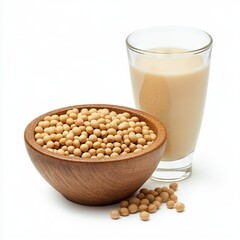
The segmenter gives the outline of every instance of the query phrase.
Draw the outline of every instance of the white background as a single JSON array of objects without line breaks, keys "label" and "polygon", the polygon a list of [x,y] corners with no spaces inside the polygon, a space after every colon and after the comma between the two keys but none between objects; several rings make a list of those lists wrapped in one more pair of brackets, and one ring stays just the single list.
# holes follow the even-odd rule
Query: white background
[{"label": "white background", "polygon": [[[0,106],[0,207],[0,239],[6,240],[95,239],[153,238],[158,239],[212,239],[239,239],[240,189],[239,185],[240,171],[240,149],[239,145],[240,127],[240,63],[239,59],[240,49],[240,2],[236,0],[203,0],[199,1],[187,0],[130,0],[126,1],[102,0],[2,0],[1,9],[0,41],[1,45]],[[157,25],[185,25],[200,28],[210,33],[214,39],[209,88],[204,118],[193,165],[193,175],[188,179],[180,182],[178,196],[186,205],[186,210],[182,215],[164,207],[147,222],[140,221],[138,214],[115,221],[109,219],[109,211],[118,206],[98,207],[90,207],[74,204],[66,200],[46,183],[33,166],[26,152],[23,139],[24,128],[34,118],[47,111],[64,106],[87,103],[103,103],[118,104],[134,107],[128,68],[125,39],[128,34],[137,29]],[[149,180],[145,185],[152,188],[164,185]]]}]

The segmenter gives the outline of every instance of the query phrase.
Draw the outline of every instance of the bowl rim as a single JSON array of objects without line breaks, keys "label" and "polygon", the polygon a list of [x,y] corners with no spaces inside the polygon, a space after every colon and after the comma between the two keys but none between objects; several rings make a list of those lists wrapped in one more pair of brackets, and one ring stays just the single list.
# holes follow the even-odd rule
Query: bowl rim
[{"label": "bowl rim", "polygon": [[[167,132],[166,128],[162,122],[158,119],[152,115],[144,111],[125,106],[108,104],[82,104],[80,105],[74,105],[55,109],[45,113],[32,120],[26,127],[24,131],[24,136],[25,144],[34,149],[40,153],[46,155],[59,161],[63,161],[75,163],[80,163],[78,162],[87,163],[100,163],[113,162],[124,161],[137,158],[144,155],[148,154],[152,152],[166,143],[167,137]],[[99,158],[83,158],[64,156],[59,154],[53,153],[45,149],[36,142],[35,137],[34,130],[37,125],[39,121],[43,120],[44,117],[48,115],[59,114],[57,113],[66,111],[74,108],[79,108],[77,109],[88,108],[97,108],[95,109],[103,108],[107,108],[111,110],[111,111],[128,112],[132,115],[136,114],[148,120],[154,125],[156,125],[157,132],[154,133],[158,136],[153,143],[149,147],[142,150],[134,153],[130,153],[125,156],[122,156],[97,159]],[[142,121],[146,121],[143,118]]]}]

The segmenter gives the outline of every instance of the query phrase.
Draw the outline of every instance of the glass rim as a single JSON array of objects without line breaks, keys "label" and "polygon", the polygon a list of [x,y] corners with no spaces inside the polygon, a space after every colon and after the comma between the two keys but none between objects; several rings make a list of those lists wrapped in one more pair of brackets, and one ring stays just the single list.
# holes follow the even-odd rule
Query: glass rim
[{"label": "glass rim", "polygon": [[[211,48],[213,41],[213,39],[211,35],[205,31],[202,30],[197,28],[184,26],[175,26],[171,25],[167,26],[168,25],[164,26],[150,27],[140,29],[135,31],[131,33],[127,36],[126,41],[127,48],[128,48],[133,51],[142,54],[148,54],[164,56],[165,55],[174,55],[193,54],[197,54],[205,51]],[[133,45],[129,43],[129,39],[135,34],[142,31],[153,29],[159,30],[166,28],[182,28],[194,30],[202,33],[207,36],[209,40],[207,44],[206,44],[202,47],[190,50],[187,50],[175,53],[170,52],[168,53],[162,53],[154,51],[141,49],[133,46]]]}]

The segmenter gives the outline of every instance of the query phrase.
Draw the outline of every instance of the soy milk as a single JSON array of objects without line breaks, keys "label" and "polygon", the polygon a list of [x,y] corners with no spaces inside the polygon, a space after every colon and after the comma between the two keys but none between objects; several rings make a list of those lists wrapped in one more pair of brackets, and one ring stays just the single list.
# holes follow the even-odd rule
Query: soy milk
[{"label": "soy milk", "polygon": [[200,129],[203,114],[206,95],[208,79],[209,66],[204,64],[202,56],[196,55],[192,55],[182,54],[176,55],[168,53],[180,53],[183,49],[151,49],[151,51],[162,53],[166,53],[163,60],[157,53],[156,59],[147,55],[139,55],[135,61],[135,65],[130,65],[130,70],[135,101],[137,107],[156,116],[165,124],[168,132],[168,138],[165,153],[162,160],[174,160],[183,158],[194,151]]}]

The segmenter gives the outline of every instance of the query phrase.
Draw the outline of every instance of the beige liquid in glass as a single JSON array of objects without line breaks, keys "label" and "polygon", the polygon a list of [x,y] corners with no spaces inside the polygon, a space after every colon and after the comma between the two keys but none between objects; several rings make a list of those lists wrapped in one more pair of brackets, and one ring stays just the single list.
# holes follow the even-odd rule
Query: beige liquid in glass
[{"label": "beige liquid in glass", "polygon": [[[188,155],[194,151],[197,141],[202,119],[204,108],[208,79],[209,66],[204,65],[202,57],[198,55],[183,55],[177,57],[172,54],[164,55],[164,58],[150,56],[151,55],[139,55],[135,62],[134,66],[130,65],[130,69],[134,96],[137,108],[150,113],[154,115],[164,123],[167,129],[168,137],[166,149],[162,160],[170,161],[180,159]],[[165,53],[175,53],[183,51],[183,49],[173,49],[155,49],[150,51]]]}]

